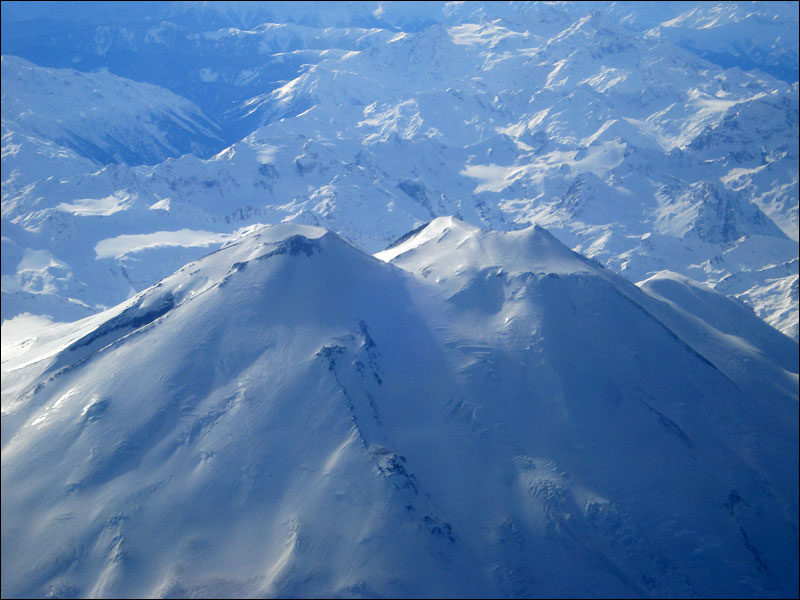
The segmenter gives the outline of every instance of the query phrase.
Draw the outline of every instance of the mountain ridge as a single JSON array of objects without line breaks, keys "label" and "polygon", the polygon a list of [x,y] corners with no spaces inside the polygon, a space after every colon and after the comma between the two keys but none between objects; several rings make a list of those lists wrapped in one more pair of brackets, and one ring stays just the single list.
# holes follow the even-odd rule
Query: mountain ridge
[{"label": "mountain ridge", "polygon": [[[47,139],[30,140],[12,127],[4,128],[4,174],[3,217],[27,231],[24,241],[8,226],[3,233],[25,253],[49,253],[82,288],[44,270],[32,273],[7,262],[3,275],[6,318],[29,311],[66,321],[83,310],[99,311],[146,287],[245,226],[290,221],[328,227],[370,252],[380,251],[400,235],[436,217],[452,213],[479,227],[512,230],[539,223],[573,248],[638,282],[665,268],[725,290],[736,280],[736,295],[782,332],[797,338],[797,273],[790,270],[797,255],[797,84],[738,66],[716,64],[673,36],[677,7],[637,11],[632,6],[494,5],[412,7],[420,26],[404,29],[372,22],[367,29],[337,25],[351,7],[331,7],[330,24],[260,23],[242,29],[213,20],[234,18],[215,5],[201,9],[196,23],[144,23],[131,7],[131,30],[102,33],[128,54],[104,54],[78,35],[59,55],[37,54],[48,63],[74,52],[73,68],[109,68],[108,77],[137,76],[202,104],[202,110],[220,123],[228,147],[205,161],[187,154],[150,167],[111,165],[99,170],[78,162]],[[85,246],[112,246],[141,235],[169,242],[111,256],[86,253]],[[150,60],[146,70],[136,60],[143,48],[158,49],[183,69],[169,76]],[[384,6],[385,23],[412,18],[392,5]],[[718,16],[722,21],[748,20],[738,4]],[[705,9],[686,5],[681,27],[694,22]],[[4,35],[3,50],[31,51]],[[783,277],[766,268],[780,263],[790,267]],[[236,18],[258,19],[258,10]],[[110,282],[100,291],[100,274]]]}]

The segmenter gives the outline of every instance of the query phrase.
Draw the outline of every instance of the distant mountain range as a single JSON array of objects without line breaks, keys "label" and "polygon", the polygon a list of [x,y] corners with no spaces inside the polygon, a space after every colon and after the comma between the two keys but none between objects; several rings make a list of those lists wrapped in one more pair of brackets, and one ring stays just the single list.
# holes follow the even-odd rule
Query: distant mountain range
[{"label": "distant mountain range", "polygon": [[[674,5],[493,3],[375,5],[338,3],[299,13],[283,5],[160,3],[155,7],[121,5],[111,13],[77,2],[68,15],[11,2],[3,4],[3,55],[3,77],[3,319],[27,312],[69,321],[121,301],[247,225],[290,221],[328,227],[371,253],[435,216],[454,215],[480,227],[514,230],[536,222],[567,244],[637,282],[662,269],[677,272],[745,301],[770,324],[797,340],[798,116],[796,5]],[[93,250],[111,244],[120,249],[113,257]],[[115,240],[151,239],[123,249]]]}]

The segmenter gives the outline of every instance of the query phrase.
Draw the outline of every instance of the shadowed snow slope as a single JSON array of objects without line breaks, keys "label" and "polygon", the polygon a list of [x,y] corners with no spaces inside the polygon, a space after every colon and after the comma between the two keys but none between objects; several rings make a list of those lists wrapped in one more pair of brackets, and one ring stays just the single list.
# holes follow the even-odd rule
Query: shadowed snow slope
[{"label": "shadowed snow slope", "polygon": [[[162,88],[117,77],[108,73],[83,73],[69,69],[45,69],[16,56],[2,56],[3,107],[2,116],[4,126],[21,134],[23,147],[51,142],[62,147],[62,153],[73,153],[96,162],[98,166],[109,163],[152,164],[189,152],[207,156],[225,146],[217,126],[208,120],[195,104]],[[14,147],[9,153],[13,156],[18,153]],[[20,161],[24,173],[27,167]]]},{"label": "shadowed snow slope", "polygon": [[482,231],[450,217],[436,219],[384,253],[372,258],[324,229],[289,224],[262,228],[191,264],[113,309],[52,330],[4,335],[2,445],[2,596],[153,596],[628,597],[784,597],[798,594],[798,445],[797,344],[785,337],[773,345],[763,330],[744,322],[721,294],[702,292],[678,278],[636,286],[568,249],[540,227],[505,233]]}]

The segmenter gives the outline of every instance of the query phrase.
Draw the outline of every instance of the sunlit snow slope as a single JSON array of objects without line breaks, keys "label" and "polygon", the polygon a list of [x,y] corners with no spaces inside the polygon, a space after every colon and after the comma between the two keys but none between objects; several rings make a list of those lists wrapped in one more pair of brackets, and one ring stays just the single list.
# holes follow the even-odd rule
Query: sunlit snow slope
[{"label": "sunlit snow slope", "polygon": [[[798,340],[798,12],[796,3],[489,2],[181,3],[99,3],[60,5],[2,2],[3,103],[3,320],[27,313],[67,321],[112,307],[225,241],[243,226],[289,222],[328,228],[372,254],[400,235],[438,216],[456,215],[471,225],[509,231],[540,224],[567,245],[636,283],[669,269],[746,303],[768,324]],[[86,154],[104,165],[86,165]]]},{"label": "sunlit snow slope", "polygon": [[324,229],[289,224],[258,229],[186,267],[114,308],[66,326],[4,331],[2,423],[2,596],[133,597],[137,596],[560,597],[790,597],[798,595],[798,347],[733,300],[667,273],[638,287],[574,252],[539,227],[507,233],[483,231],[449,216],[434,220],[375,259]]}]

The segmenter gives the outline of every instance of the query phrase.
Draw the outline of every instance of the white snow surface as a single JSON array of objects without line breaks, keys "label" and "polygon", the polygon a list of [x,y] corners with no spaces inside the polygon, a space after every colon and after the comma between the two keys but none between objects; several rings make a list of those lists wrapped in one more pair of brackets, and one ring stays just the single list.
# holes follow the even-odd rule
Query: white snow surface
[{"label": "white snow surface", "polygon": [[[797,339],[798,132],[797,13],[783,4],[631,3],[408,3],[308,5],[306,18],[280,4],[244,6],[160,3],[156,18],[133,5],[114,5],[112,20],[100,4],[90,19],[80,9],[62,17],[86,34],[77,37],[55,27],[45,36],[23,18],[37,9],[7,1],[3,47],[3,66],[3,235],[21,247],[49,252],[68,268],[70,281],[33,297],[14,290],[24,285],[15,263],[4,261],[3,277],[4,318],[32,311],[65,321],[72,313],[56,309],[71,298],[97,312],[145,288],[204,251],[196,245],[162,247],[138,254],[95,259],[90,250],[106,239],[184,230],[213,232],[223,238],[243,226],[290,221],[327,227],[369,252],[379,251],[403,233],[440,215],[455,215],[476,226],[504,231],[541,224],[568,245],[637,282],[667,268],[724,291],[727,278],[750,284],[734,293],[771,325]],[[213,146],[224,151],[202,161],[192,155],[152,162]],[[125,158],[122,146],[149,165],[96,165]],[[769,266],[796,265],[778,281]],[[104,208],[108,198],[130,198]]]},{"label": "white snow surface", "polygon": [[2,3],[2,597],[798,597],[798,16],[797,3],[617,2],[188,2]]},{"label": "white snow surface", "polygon": [[3,323],[2,472],[2,592],[5,596],[132,597],[334,596],[449,597],[792,597],[798,592],[798,345],[762,322],[741,303],[680,276],[662,273],[638,287],[569,249],[540,227],[507,233],[482,231],[454,218],[439,218],[375,259],[322,228],[288,224],[256,229],[106,312],[60,326],[21,316]]}]

